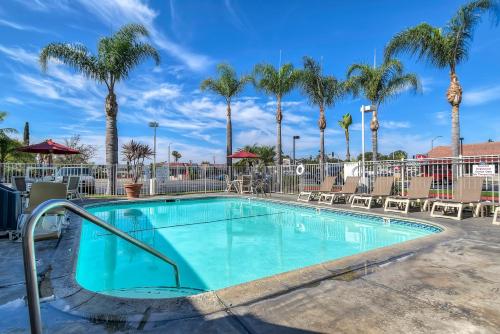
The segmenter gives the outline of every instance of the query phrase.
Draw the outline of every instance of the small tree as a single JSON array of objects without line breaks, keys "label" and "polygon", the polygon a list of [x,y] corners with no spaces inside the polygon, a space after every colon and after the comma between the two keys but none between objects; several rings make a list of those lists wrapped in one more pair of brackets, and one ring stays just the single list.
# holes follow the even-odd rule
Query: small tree
[{"label": "small tree", "polygon": [[177,161],[182,157],[181,153],[175,150],[173,151],[171,152],[173,153],[171,153],[175,160],[175,162],[179,162]]},{"label": "small tree", "polygon": [[29,122],[25,122],[25,124],[23,134],[23,144],[26,146],[28,146],[30,142],[30,135]]},{"label": "small tree", "polygon": [[65,145],[76,150],[80,152],[80,154],[70,155],[63,155],[56,158],[56,163],[67,164],[89,164],[96,155],[97,151],[97,146],[88,144],[81,143],[81,139],[80,135],[74,135],[68,139],[65,139]]},{"label": "small tree", "polygon": [[127,143],[122,145],[122,154],[124,157],[124,159],[131,168],[132,176],[132,183],[137,184],[139,179],[142,174],[145,159],[152,157],[153,153],[152,149],[146,144],[142,144],[132,140]]},{"label": "small tree", "polygon": [[346,160],[350,162],[350,146],[349,148],[350,138],[349,128],[352,124],[352,116],[348,113],[347,113],[342,116],[342,119],[338,121],[339,126],[343,129],[344,129],[346,142]]}]

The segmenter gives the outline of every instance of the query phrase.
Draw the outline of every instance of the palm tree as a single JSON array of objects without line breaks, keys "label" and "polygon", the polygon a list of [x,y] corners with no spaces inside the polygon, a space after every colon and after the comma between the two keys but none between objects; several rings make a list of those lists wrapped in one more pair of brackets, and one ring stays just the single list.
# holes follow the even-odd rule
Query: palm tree
[{"label": "palm tree", "polygon": [[320,132],[320,153],[319,160],[320,164],[324,164],[324,131],[326,127],[325,108],[333,106],[337,100],[341,98],[345,93],[345,85],[343,81],[338,80],[333,76],[326,76],[322,75],[321,65],[313,59],[306,56],[304,59],[304,69],[301,76],[301,86],[304,94],[308,96],[310,103],[319,107],[320,116],[318,121],[318,125]]},{"label": "palm tree", "polygon": [[[216,66],[219,77],[217,79],[209,78],[205,79],[201,84],[200,89],[203,91],[209,90],[223,97],[226,103],[226,156],[232,155],[232,133],[231,110],[231,100],[235,97],[242,91],[247,83],[251,81],[251,76],[241,76],[239,79],[233,68],[228,64],[223,63]],[[231,166],[232,162],[231,158],[227,157],[227,167]]]},{"label": "palm tree", "polygon": [[179,162],[177,161],[182,157],[181,153],[175,150],[173,151],[171,152],[173,153],[171,153],[175,160],[175,162]]},{"label": "palm tree", "polygon": [[[17,133],[17,130],[13,128],[0,128],[0,136],[7,136],[8,134],[12,134]],[[4,121],[5,120],[7,116],[7,112],[0,112],[0,123]]]},{"label": "palm tree", "polygon": [[282,110],[282,100],[284,96],[292,91],[298,84],[300,79],[301,73],[299,70],[295,70],[292,64],[285,64],[278,69],[276,69],[272,64],[259,64],[255,66],[254,73],[255,86],[268,95],[273,95],[276,99],[277,106],[276,113],[277,134],[276,157],[276,165],[282,165],[282,145],[281,126],[283,117]]},{"label": "palm tree", "polygon": [[116,165],[118,161],[118,140],[117,121],[118,107],[114,84],[128,77],[132,69],[148,58],[152,58],[158,66],[160,59],[158,51],[148,43],[142,42],[141,38],[150,36],[144,25],[136,24],[129,24],[124,26],[112,36],[100,38],[97,55],[93,55],[85,46],[78,44],[51,43],[42,49],[39,60],[43,71],[47,69],[49,59],[56,59],[66,64],[85,76],[106,85],[108,92],[105,102],[106,124],[106,163],[111,166],[111,173],[108,173],[108,193],[114,193],[116,178]]},{"label": "palm tree", "polygon": [[361,94],[370,101],[373,107],[372,118],[370,124],[370,128],[372,132],[372,160],[376,162],[378,155],[378,130],[379,128],[378,115],[380,105],[404,91],[410,89],[416,92],[420,90],[420,82],[417,76],[412,73],[405,73],[403,65],[399,60],[393,59],[389,59],[380,66],[371,66],[367,64],[354,64],[349,67],[347,74],[347,86],[356,98]]},{"label": "palm tree", "polygon": [[417,56],[419,60],[425,60],[432,65],[438,68],[449,68],[450,73],[450,84],[446,96],[452,108],[452,120],[451,141],[452,153],[455,157],[459,155],[459,140],[460,136],[459,109],[462,98],[462,89],[456,72],[457,66],[468,58],[471,43],[473,39],[473,33],[476,26],[481,20],[482,15],[489,11],[495,23],[498,23],[500,9],[497,0],[477,0],[461,6],[444,28],[438,28],[425,23],[407,29],[395,35],[387,45],[385,51],[386,59],[401,53],[406,53]]},{"label": "palm tree", "polygon": [[349,128],[352,124],[352,116],[348,113],[347,113],[342,116],[342,119],[338,121],[339,126],[343,129],[344,129],[346,142],[346,161],[350,161],[350,152],[349,145],[350,137]]},{"label": "palm tree", "polygon": [[[266,145],[259,145],[255,144],[253,145],[247,145],[242,148],[242,150],[256,154],[259,156],[259,161],[264,165],[269,165],[275,162],[275,158],[277,155],[274,146]],[[243,165],[247,165],[254,159],[241,159]]]}]

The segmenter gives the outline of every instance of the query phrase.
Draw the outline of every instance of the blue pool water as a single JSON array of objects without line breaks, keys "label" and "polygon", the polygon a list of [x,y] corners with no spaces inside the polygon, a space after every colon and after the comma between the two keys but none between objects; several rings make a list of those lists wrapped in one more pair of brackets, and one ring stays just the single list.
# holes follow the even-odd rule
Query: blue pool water
[{"label": "blue pool water", "polygon": [[344,212],[320,211],[310,208],[253,199],[237,198],[207,198],[167,202],[163,201],[106,205],[89,208],[90,212],[155,248],[179,264],[182,290],[175,289],[173,270],[169,265],[125,241],[88,222],[83,223],[77,264],[76,279],[86,289],[106,294],[136,298],[162,298],[199,293],[203,291],[214,290],[273,275],[429,235],[441,231],[436,227],[391,219],[389,224],[379,217]]}]

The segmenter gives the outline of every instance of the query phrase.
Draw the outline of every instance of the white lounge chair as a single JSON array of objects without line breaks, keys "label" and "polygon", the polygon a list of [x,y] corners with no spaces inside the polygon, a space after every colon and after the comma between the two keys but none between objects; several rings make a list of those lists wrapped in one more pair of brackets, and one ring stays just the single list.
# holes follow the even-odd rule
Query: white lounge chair
[{"label": "white lounge chair", "polygon": [[336,176],[328,176],[324,178],[324,179],[321,183],[318,191],[304,191],[300,192],[298,197],[297,200],[298,201],[308,202],[316,198],[320,197],[321,194],[324,193],[332,192],[336,180]]},{"label": "white lounge chair", "polygon": [[351,207],[363,208],[367,209],[371,209],[373,204],[378,202],[383,206],[387,197],[391,195],[394,180],[392,176],[390,177],[377,177],[374,183],[373,189],[371,193],[359,194],[355,195],[352,200]]},{"label": "white lounge chair", "polygon": [[430,200],[431,200],[429,194],[433,179],[432,177],[413,177],[410,182],[407,193],[406,195],[398,196],[390,196],[386,199],[385,204],[384,211],[403,212],[407,214],[412,206],[420,206],[421,211],[426,211],[428,208]]},{"label": "white lounge chair", "polygon": [[338,202],[342,201],[345,203],[349,203],[352,196],[356,193],[360,178],[358,177],[348,176],[345,181],[344,185],[343,185],[341,190],[337,192],[324,192],[320,195],[318,203],[324,204],[328,204],[332,205],[334,202]]},{"label": "white lounge chair", "polygon": [[[463,210],[466,208],[471,208],[474,217],[478,217],[482,207],[481,204],[481,193],[485,177],[461,177],[458,178],[453,190],[453,199],[444,199],[434,202],[432,208],[430,215],[433,217],[439,217],[460,220],[463,218]],[[456,211],[456,215],[449,214]]]}]

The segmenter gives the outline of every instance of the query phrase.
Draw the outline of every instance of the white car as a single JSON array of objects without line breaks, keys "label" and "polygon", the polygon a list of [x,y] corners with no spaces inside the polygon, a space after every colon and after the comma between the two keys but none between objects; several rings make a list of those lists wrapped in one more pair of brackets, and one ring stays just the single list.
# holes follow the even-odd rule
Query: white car
[{"label": "white car", "polygon": [[80,193],[84,193],[91,194],[95,193],[95,179],[93,175],[93,169],[87,166],[75,166],[71,167],[60,167],[57,171],[55,178],[55,182],[62,182],[64,177],[75,176],[80,176],[80,183],[79,187],[80,189]]}]

